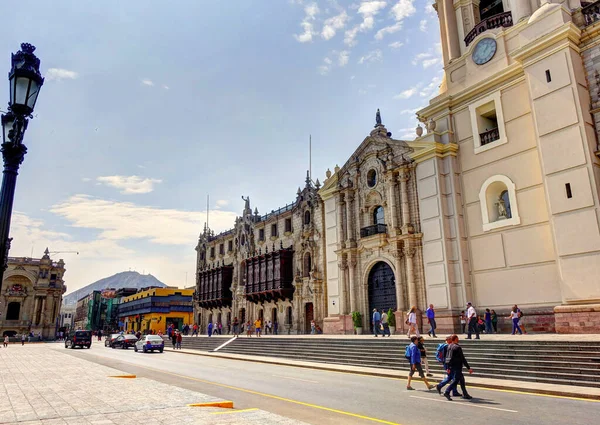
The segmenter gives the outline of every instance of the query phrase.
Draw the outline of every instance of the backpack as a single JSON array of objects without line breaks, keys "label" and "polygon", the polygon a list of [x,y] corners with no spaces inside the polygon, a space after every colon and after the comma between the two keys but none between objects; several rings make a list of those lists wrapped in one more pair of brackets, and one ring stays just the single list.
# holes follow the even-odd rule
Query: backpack
[{"label": "backpack", "polygon": [[441,363],[445,363],[445,355],[446,347],[449,345],[446,343],[441,343],[437,345],[436,354],[436,358],[437,362]]},{"label": "backpack", "polygon": [[407,345],[405,351],[405,358],[410,361],[411,359],[411,350],[410,345]]}]

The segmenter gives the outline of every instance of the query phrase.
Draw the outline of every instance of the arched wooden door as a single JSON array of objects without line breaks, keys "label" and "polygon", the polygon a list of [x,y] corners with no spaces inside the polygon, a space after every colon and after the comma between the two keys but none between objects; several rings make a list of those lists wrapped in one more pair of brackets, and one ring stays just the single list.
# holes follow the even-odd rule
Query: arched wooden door
[{"label": "arched wooden door", "polygon": [[391,308],[394,312],[397,307],[395,280],[394,272],[386,262],[379,262],[374,265],[369,274],[368,287],[369,315],[368,322],[370,325],[373,309],[383,310],[387,312]]}]

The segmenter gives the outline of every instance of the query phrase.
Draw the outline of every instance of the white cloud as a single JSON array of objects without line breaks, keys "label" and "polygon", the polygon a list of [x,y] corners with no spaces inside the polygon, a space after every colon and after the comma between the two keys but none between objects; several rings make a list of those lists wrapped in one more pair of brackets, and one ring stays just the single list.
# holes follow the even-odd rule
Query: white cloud
[{"label": "white cloud", "polygon": [[349,17],[344,9],[340,14],[329,18],[324,21],[323,28],[321,32],[321,37],[325,39],[325,40],[329,40],[335,36],[338,30],[340,30],[344,28],[349,18]]},{"label": "white cloud", "polygon": [[144,79],[141,81],[143,85],[150,86],[154,86],[154,82],[152,80],[148,79]]},{"label": "white cloud", "polygon": [[137,176],[120,176],[116,175],[114,176],[101,176],[96,179],[98,182],[121,190],[121,194],[143,194],[152,192],[154,189],[154,184],[163,182],[160,179],[144,178]]},{"label": "white cloud", "polygon": [[400,41],[395,41],[397,42],[390,43],[388,46],[393,49],[396,49],[401,47],[405,44],[404,43]]},{"label": "white cloud", "polygon": [[169,86],[165,85],[161,86],[164,88],[162,89],[169,90]]},{"label": "white cloud", "polygon": [[85,177],[81,179],[83,183],[84,182],[90,182],[91,180],[91,178]]},{"label": "white cloud", "polygon": [[411,63],[414,65],[416,65],[424,60],[432,57],[433,55],[430,53],[418,53],[413,59]]},{"label": "white cloud", "polygon": [[400,0],[392,7],[391,12],[397,21],[401,21],[406,18],[412,16],[416,12],[416,8],[414,6],[414,0]]},{"label": "white cloud", "polygon": [[59,81],[67,79],[78,79],[78,73],[70,70],[58,68],[49,68],[44,77],[49,81]]},{"label": "white cloud", "polygon": [[311,3],[304,8],[305,16],[303,20],[300,25],[303,29],[303,33],[299,35],[294,35],[297,41],[301,43],[311,42],[315,33],[313,22],[316,18],[320,11],[316,3]]},{"label": "white cloud", "polygon": [[418,86],[414,86],[416,87],[413,87],[403,91],[394,97],[396,99],[408,99],[415,95],[416,94],[418,90]]},{"label": "white cloud", "polygon": [[400,21],[390,26],[385,27],[379,30],[375,35],[375,39],[379,40],[383,39],[385,35],[395,33],[401,30],[403,25],[402,21]]},{"label": "white cloud", "polygon": [[324,64],[318,67],[318,72],[322,75],[328,75],[332,68],[332,64],[333,62],[329,57],[325,57],[323,61],[325,63]]},{"label": "white cloud", "polygon": [[360,58],[358,62],[360,64],[377,62],[381,62],[383,59],[383,54],[381,50],[380,49],[376,49],[376,50],[370,52]]},{"label": "white cloud", "polygon": [[400,114],[403,115],[412,115],[414,114],[421,109],[423,109],[423,107],[416,107],[418,108],[409,109],[405,109],[400,111]]},{"label": "white cloud", "polygon": [[347,65],[349,61],[349,58],[350,52],[346,50],[339,52],[338,57],[338,65],[341,67],[343,67]]},{"label": "white cloud", "polygon": [[432,3],[430,2],[428,2],[425,7],[425,13],[433,17],[437,17],[437,13],[434,8]]},{"label": "white cloud", "polygon": [[362,15],[363,21],[351,29],[345,32],[345,36],[344,43],[350,46],[354,46],[356,43],[356,37],[359,32],[366,32],[370,30],[374,27],[375,20],[374,17],[388,5],[385,1],[373,0],[375,1],[363,1],[358,8],[358,14]]},{"label": "white cloud", "polygon": [[442,59],[438,57],[437,58],[427,59],[422,62],[422,66],[425,70],[426,69],[434,65],[440,64],[442,61]]},{"label": "white cloud", "polygon": [[226,206],[230,203],[229,202],[228,200],[217,200],[216,203],[217,206],[222,207]]},{"label": "white cloud", "polygon": [[403,20],[413,15],[416,11],[414,4],[414,0],[400,0],[391,8],[390,13],[396,22],[393,24],[385,27],[381,29],[375,34],[375,38],[379,40],[383,39],[387,34],[392,34],[397,32],[401,30],[403,26]]},{"label": "white cloud", "polygon": [[367,94],[367,91],[363,89],[359,89],[358,92],[359,95],[363,95]]},{"label": "white cloud", "polygon": [[421,97],[428,98],[433,97],[431,96],[436,95],[439,90],[439,87],[442,81],[443,70],[437,76],[433,77],[431,81],[426,87],[421,90],[420,95]]},{"label": "white cloud", "polygon": [[426,19],[422,19],[424,20],[421,20],[419,26],[419,30],[422,32],[427,32],[427,27],[428,21]]}]

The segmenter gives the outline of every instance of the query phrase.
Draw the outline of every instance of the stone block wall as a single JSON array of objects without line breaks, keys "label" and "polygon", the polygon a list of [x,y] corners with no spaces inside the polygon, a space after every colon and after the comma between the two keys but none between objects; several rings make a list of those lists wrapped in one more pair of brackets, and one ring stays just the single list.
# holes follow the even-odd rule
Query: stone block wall
[{"label": "stone block wall", "polygon": [[592,305],[558,306],[554,308],[555,329],[557,333],[583,334],[590,333],[600,333],[600,304],[594,304]]}]

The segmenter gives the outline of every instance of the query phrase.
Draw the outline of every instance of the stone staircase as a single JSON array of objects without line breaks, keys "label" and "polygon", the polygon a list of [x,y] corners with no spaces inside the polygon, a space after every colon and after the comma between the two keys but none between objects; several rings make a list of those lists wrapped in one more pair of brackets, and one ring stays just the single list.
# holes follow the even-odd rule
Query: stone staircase
[{"label": "stone staircase", "polygon": [[[467,359],[478,377],[593,387],[600,388],[600,342],[534,341],[469,341],[462,340],[461,345]],[[408,341],[404,339],[375,339],[279,338],[250,338],[240,337],[217,352],[221,353],[273,357],[304,361],[408,371],[410,366],[403,355]],[[226,341],[225,337],[215,338],[184,338],[182,348],[211,351]],[[442,339],[426,341],[430,368],[433,373],[442,373],[442,367],[435,359],[435,349]]]}]

